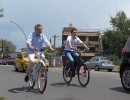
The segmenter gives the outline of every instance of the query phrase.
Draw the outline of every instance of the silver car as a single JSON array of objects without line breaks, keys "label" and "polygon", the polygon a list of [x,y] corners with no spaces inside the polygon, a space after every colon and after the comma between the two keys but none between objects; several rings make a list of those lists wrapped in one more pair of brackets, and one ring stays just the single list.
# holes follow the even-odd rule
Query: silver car
[{"label": "silver car", "polygon": [[86,62],[85,62],[87,66],[91,69],[92,68],[96,70],[97,71],[99,71],[101,69],[105,69],[109,71],[110,72],[113,70],[114,66],[113,62],[107,58],[105,57],[100,56],[96,56],[94,57],[93,57],[89,60]]}]

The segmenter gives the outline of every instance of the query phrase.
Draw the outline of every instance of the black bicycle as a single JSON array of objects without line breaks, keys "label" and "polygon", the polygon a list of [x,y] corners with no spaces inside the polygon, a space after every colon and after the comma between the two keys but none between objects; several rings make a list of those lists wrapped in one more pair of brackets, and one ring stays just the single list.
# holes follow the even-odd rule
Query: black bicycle
[{"label": "black bicycle", "polygon": [[81,52],[83,52],[85,51],[80,51],[80,52],[76,51],[75,52],[79,53],[79,58],[77,59],[75,59],[73,66],[70,66],[68,70],[67,69],[68,75],[66,73],[66,67],[68,66],[66,66],[68,62],[68,60],[65,66],[63,68],[63,78],[65,82],[69,84],[72,80],[73,76],[74,78],[76,73],[78,77],[78,80],[81,86],[85,87],[89,82],[90,78],[90,73],[89,69],[86,65],[85,63],[81,58]]}]

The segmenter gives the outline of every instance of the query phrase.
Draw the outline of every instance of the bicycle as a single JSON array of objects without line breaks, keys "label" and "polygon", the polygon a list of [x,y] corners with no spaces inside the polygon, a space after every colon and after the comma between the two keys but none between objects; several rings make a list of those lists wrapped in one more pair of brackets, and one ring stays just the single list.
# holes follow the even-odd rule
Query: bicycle
[{"label": "bicycle", "polygon": [[[66,72],[67,63],[64,67],[63,70],[63,78],[65,82],[69,84],[72,80],[73,76],[74,78],[76,73],[78,77],[78,80],[81,86],[85,87],[89,82],[90,78],[90,72],[88,66],[87,67],[85,63],[81,58],[81,53],[85,51],[86,50],[82,51],[78,51],[80,52],[74,51],[77,52],[79,54],[79,58],[78,59],[74,59],[74,64],[68,68],[70,69],[67,70],[68,71],[68,75],[67,76],[65,70]],[[68,64],[68,61],[67,62]]]},{"label": "bicycle", "polygon": [[30,70],[29,75],[29,85],[32,89],[34,87],[36,82],[37,82],[39,91],[42,93],[45,91],[47,83],[47,71],[45,65],[45,58],[44,53],[48,51],[48,48],[43,54],[42,50],[43,52],[43,49],[39,50],[35,49],[39,52],[36,53],[37,58],[39,59],[35,66]]}]

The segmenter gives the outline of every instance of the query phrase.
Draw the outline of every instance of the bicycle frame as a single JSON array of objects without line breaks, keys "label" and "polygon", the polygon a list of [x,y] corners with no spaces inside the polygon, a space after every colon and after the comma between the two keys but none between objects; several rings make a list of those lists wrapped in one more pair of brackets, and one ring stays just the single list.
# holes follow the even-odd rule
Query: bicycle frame
[{"label": "bicycle frame", "polygon": [[81,58],[81,53],[83,51],[77,52],[79,54],[79,58],[78,59],[74,59],[74,61],[73,65],[69,67],[70,68],[66,70],[67,66],[66,64],[63,68],[63,78],[65,82],[69,84],[71,81],[74,76],[75,78],[75,74],[77,74],[79,83],[80,83],[80,85],[85,87],[88,83],[90,78],[90,73],[88,68],[85,64],[83,60]]},{"label": "bicycle frame", "polygon": [[[30,71],[29,75],[30,73],[29,78],[29,84],[32,89],[35,85],[35,82],[37,82],[39,91],[42,93],[45,91],[47,83],[47,73],[45,65],[45,58],[44,54],[47,50],[43,53],[40,49],[39,52],[37,49],[36,56],[38,58],[38,62],[36,64],[33,68],[31,72],[31,69]],[[42,86],[43,85],[45,86]]]},{"label": "bicycle frame", "polygon": [[37,78],[37,74],[40,67],[38,66],[42,66],[38,64],[43,64],[44,67],[45,65],[45,58],[44,54],[46,51],[47,53],[48,49],[43,53],[44,52],[38,51],[37,50],[36,56],[38,59],[38,61],[34,67],[33,71],[34,75],[34,79],[36,82]]},{"label": "bicycle frame", "polygon": [[[74,62],[73,67],[75,68],[79,66],[85,62],[81,59],[81,52],[83,52],[85,51],[81,51],[76,53],[80,54],[79,55],[79,58],[78,59],[74,59]],[[78,64],[78,66],[75,65]]]}]

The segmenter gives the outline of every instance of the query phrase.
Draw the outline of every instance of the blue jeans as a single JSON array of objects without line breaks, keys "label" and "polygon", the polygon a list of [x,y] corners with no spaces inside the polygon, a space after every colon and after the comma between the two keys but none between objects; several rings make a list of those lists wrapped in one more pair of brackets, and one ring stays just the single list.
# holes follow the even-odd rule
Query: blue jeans
[{"label": "blue jeans", "polygon": [[79,58],[79,54],[77,52],[73,51],[69,51],[65,50],[65,56],[69,62],[67,64],[66,70],[68,70],[70,66],[71,67],[73,65],[74,61],[74,59],[78,59]]}]

